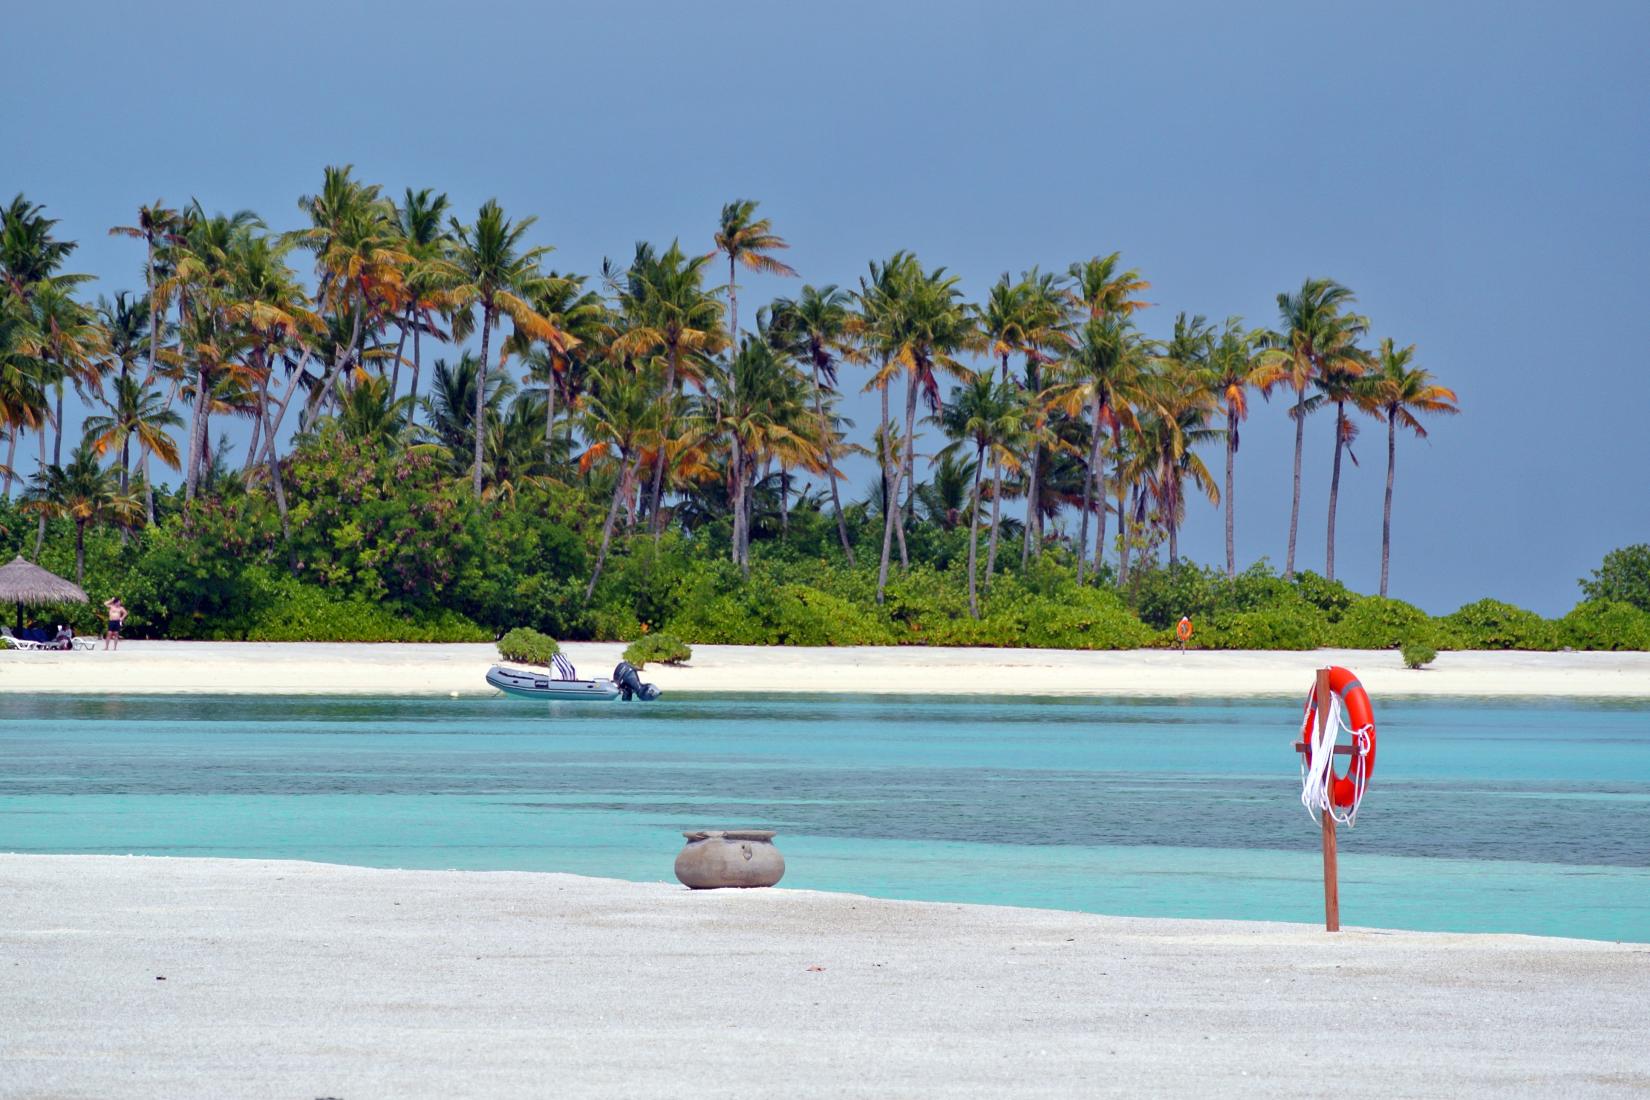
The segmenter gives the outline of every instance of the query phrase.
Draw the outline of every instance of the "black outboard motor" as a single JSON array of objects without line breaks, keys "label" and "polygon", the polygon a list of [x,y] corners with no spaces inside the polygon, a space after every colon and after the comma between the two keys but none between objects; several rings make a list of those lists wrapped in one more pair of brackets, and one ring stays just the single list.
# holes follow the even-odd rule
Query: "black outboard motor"
[{"label": "black outboard motor", "polygon": [[645,701],[650,701],[660,697],[661,690],[655,685],[642,682],[636,669],[627,661],[621,661],[614,670],[612,679],[619,688],[623,701],[630,701],[633,697]]}]

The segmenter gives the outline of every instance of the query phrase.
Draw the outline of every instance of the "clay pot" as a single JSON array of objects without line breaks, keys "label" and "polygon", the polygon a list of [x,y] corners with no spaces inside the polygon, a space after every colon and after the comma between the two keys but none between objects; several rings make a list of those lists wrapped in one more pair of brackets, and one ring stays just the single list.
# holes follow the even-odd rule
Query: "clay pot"
[{"label": "clay pot", "polygon": [[769,887],[780,881],[785,871],[784,858],[772,842],[774,831],[756,830],[708,830],[684,832],[687,843],[675,859],[675,874],[682,883],[695,890],[728,887]]}]

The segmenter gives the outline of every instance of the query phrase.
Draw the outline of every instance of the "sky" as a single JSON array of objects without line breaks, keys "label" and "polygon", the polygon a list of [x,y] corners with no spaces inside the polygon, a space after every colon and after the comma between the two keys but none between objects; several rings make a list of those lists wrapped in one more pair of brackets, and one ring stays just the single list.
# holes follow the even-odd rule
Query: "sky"
[{"label": "sky", "polygon": [[[346,163],[396,196],[407,186],[443,189],[467,217],[487,198],[539,219],[532,232],[558,269],[591,272],[643,239],[706,250],[722,203],[752,197],[793,247],[785,257],[808,283],[854,285],[869,262],[903,248],[957,273],[977,300],[998,275],[1117,251],[1152,282],[1142,328],[1164,337],[1179,310],[1272,325],[1278,293],[1325,275],[1352,287],[1377,339],[1389,335],[1461,397],[1462,415],[1430,422],[1430,439],[1399,438],[1391,593],[1439,613],[1488,595],[1558,615],[1580,598],[1576,583],[1613,547],[1650,540],[1647,352],[1639,338],[1650,299],[1650,3],[1227,3],[958,2],[466,4],[288,0],[275,4],[57,2],[4,5],[8,71],[0,107],[0,201],[21,190],[83,243],[70,267],[99,277],[91,293],[142,287],[142,244],[105,235],[150,200],[257,211],[276,230],[301,225],[296,196],[319,189],[324,165]],[[1237,556],[1283,564],[1294,431],[1279,397],[1256,404],[1237,462]],[[1368,421],[1342,478],[1336,575],[1361,592],[1378,586],[1386,429]],[[1298,566],[1322,570],[1333,428],[1327,413],[1308,422]],[[1221,514],[1194,503],[1180,545],[1195,561],[1224,563]],[[742,280],[741,313],[799,283],[755,276]],[[876,402],[856,394],[845,409],[868,433]]]}]

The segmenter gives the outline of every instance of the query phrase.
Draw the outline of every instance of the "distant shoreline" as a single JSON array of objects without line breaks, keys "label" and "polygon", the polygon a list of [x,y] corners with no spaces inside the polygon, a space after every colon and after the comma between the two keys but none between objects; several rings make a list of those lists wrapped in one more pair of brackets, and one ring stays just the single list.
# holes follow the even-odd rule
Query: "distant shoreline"
[{"label": "distant shoreline", "polygon": [[[1103,651],[913,647],[770,647],[697,645],[688,667],[649,666],[643,676],[669,693],[787,693],[962,696],[1181,697],[1217,698],[1303,695],[1317,667],[1335,663],[1355,670],[1375,698],[1481,696],[1582,699],[1650,699],[1650,652],[1444,651],[1425,671],[1406,670],[1395,651],[1177,651],[1159,649]],[[492,645],[127,641],[115,652],[32,653],[0,651],[0,692],[123,696],[169,694],[483,696],[495,694],[482,677],[499,660]],[[607,676],[621,657],[623,643],[573,643],[563,646],[583,677]]]}]

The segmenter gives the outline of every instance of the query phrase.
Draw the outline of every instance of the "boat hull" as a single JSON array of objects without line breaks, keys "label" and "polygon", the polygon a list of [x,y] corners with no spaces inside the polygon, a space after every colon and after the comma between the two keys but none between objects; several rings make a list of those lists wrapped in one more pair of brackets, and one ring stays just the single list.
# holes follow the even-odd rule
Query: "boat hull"
[{"label": "boat hull", "polygon": [[554,701],[584,700],[611,701],[620,697],[620,687],[609,679],[567,681],[551,679],[545,674],[493,666],[485,676],[488,684],[513,697]]}]

